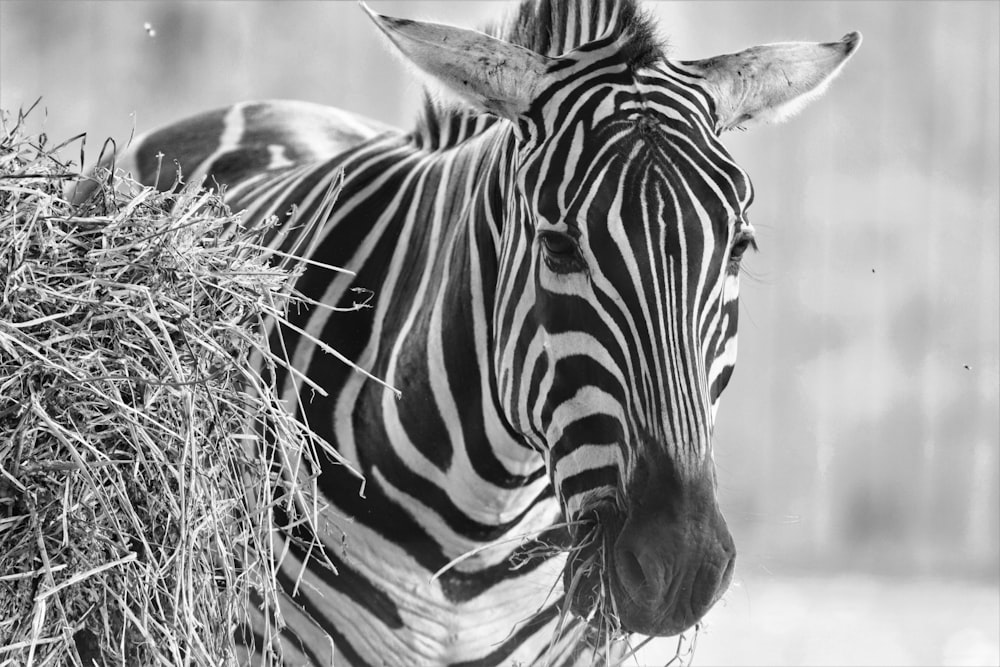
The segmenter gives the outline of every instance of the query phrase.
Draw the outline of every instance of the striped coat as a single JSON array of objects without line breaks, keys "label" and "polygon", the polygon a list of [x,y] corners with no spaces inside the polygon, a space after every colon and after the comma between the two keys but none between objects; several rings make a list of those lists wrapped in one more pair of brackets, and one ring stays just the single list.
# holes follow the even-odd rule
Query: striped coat
[{"label": "striped coat", "polygon": [[[405,134],[342,111],[293,102],[247,103],[204,114],[144,136],[122,160],[143,182],[153,182],[162,165],[176,159],[184,174],[225,185],[229,202],[251,219],[314,214],[343,173],[343,189],[311,258],[352,270],[353,276],[311,267],[296,288],[322,304],[341,308],[368,297],[371,309],[348,315],[323,307],[292,313],[292,323],[401,390],[401,399],[318,349],[292,328],[273,340],[290,351],[294,365],[331,393],[322,399],[290,373],[278,378],[288,403],[367,477],[364,498],[355,479],[333,463],[319,471],[323,539],[336,572],[312,562],[299,580],[304,554],[296,541],[281,537],[284,628],[259,609],[241,635],[259,662],[326,664],[335,653],[339,664],[592,664],[621,656],[633,634],[672,635],[692,627],[724,592],[732,576],[736,550],[716,500],[711,435],[718,400],[735,366],[739,265],[745,249],[756,246],[748,214],[753,186],[719,141],[724,130],[780,120],[820,93],[858,46],[856,32],[837,42],[776,44],[695,62],[667,59],[650,18],[631,0],[524,0],[508,21],[488,33],[371,14],[375,24],[406,58],[454,94],[455,103],[427,102],[416,130]],[[160,185],[170,186],[174,175],[160,172]]]}]

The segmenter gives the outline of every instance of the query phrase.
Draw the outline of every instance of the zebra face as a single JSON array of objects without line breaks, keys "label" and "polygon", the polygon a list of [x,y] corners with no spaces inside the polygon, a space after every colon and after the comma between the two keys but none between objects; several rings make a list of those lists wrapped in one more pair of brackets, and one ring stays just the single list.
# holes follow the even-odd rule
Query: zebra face
[{"label": "zebra face", "polygon": [[700,61],[677,62],[666,59],[648,19],[629,0],[581,0],[577,2],[526,2],[501,38],[448,26],[372,16],[382,30],[407,58],[471,106],[507,120],[511,162],[500,170],[509,176],[501,211],[488,227],[495,240],[497,276],[483,276],[493,289],[490,360],[496,383],[495,401],[512,429],[544,457],[554,491],[571,526],[576,543],[563,574],[569,606],[588,619],[603,610],[613,629],[655,635],[677,634],[695,624],[728,587],[736,551],[717,502],[711,435],[717,403],[735,364],[739,260],[754,235],[745,213],[753,197],[749,181],[718,141],[719,132],[759,121],[779,121],[819,95],[861,42],[856,32],[837,42],[772,44]]},{"label": "zebra face", "polygon": [[715,138],[707,103],[680,112],[673,101],[681,93],[675,76],[662,68],[624,76],[578,95],[577,112],[567,116],[559,99],[536,113],[536,127],[520,155],[512,237],[505,247],[525,253],[521,258],[501,257],[501,293],[512,294],[510,301],[498,300],[496,316],[499,343],[494,362],[508,419],[545,455],[551,480],[578,543],[564,575],[574,609],[586,617],[610,591],[622,628],[647,634],[675,634],[693,625],[728,587],[736,553],[716,500],[711,435],[716,405],[735,364],[739,261],[754,235],[745,213],[753,196],[749,180]]}]

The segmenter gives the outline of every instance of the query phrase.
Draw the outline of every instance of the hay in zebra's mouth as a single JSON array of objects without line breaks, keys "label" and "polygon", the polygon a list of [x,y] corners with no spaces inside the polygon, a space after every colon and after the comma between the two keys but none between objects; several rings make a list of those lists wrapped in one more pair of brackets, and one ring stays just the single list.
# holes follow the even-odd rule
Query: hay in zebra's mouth
[{"label": "hay in zebra's mouth", "polygon": [[613,655],[613,648],[627,638],[628,634],[622,627],[611,591],[611,555],[617,535],[613,527],[622,524],[617,517],[617,510],[608,502],[590,510],[570,526],[574,544],[568,551],[566,563],[563,574],[563,586],[565,594],[565,610],[556,634],[561,631],[566,615],[571,613],[583,619],[586,624],[580,639],[607,657]]},{"label": "hay in zebra's mouth", "polygon": [[[64,184],[82,178],[43,136],[26,136],[24,112],[12,120],[0,110],[0,664],[215,665],[231,663],[234,626],[242,620],[251,592],[272,609],[276,604],[271,540],[273,503],[308,526],[309,486],[288,471],[286,460],[309,462],[332,450],[284,409],[271,382],[275,366],[288,363],[270,352],[264,324],[293,302],[294,263],[275,263],[261,241],[267,229],[245,230],[217,196],[190,185],[168,194],[140,188],[119,174],[104,174],[88,201],[72,205],[64,195]],[[247,443],[263,437],[278,443],[288,458],[275,462]]]},{"label": "hay in zebra's mouth", "polygon": [[[612,503],[604,503],[584,513],[580,519],[568,523],[574,544],[568,551],[563,577],[566,604],[552,643],[554,646],[567,624],[567,615],[572,614],[586,621],[577,640],[588,648],[596,664],[621,665],[632,664],[637,653],[656,637],[636,635],[622,624],[615,598],[616,587],[612,584],[614,547],[624,522],[620,512]],[[674,655],[665,663],[665,667],[681,667],[691,664],[702,624],[696,623],[689,629],[678,634]]]},{"label": "hay in zebra's mouth", "polygon": [[563,577],[567,601],[572,611],[581,618],[590,619],[603,610],[611,608],[610,589],[610,555],[616,535],[611,527],[621,524],[616,519],[614,509],[609,505],[604,505],[586,513],[573,527],[574,545],[569,551]]}]

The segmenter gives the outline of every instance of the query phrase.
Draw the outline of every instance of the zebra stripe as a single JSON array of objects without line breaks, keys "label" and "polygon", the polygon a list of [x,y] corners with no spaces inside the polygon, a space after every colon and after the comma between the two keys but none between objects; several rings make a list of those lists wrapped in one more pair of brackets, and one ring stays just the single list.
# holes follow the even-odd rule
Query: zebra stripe
[{"label": "zebra stripe", "polygon": [[[365,498],[351,475],[332,463],[316,472],[327,565],[310,557],[294,534],[274,536],[285,595],[280,610],[253,609],[254,621],[240,632],[255,663],[327,664],[333,655],[353,665],[594,664],[618,659],[631,633],[672,635],[693,625],[724,591],[732,575],[734,548],[716,501],[711,435],[718,402],[735,366],[739,257],[755,243],[746,212],[754,197],[750,180],[719,142],[719,131],[783,113],[825,86],[861,42],[856,32],[834,43],[771,45],[703,61],[667,60],[651,22],[633,0],[524,0],[508,21],[483,33],[371,14],[376,25],[410,61],[452,90],[464,104],[427,101],[418,129],[406,135],[339,111],[287,102],[247,103],[197,117],[146,136],[126,159],[145,183],[156,180],[160,150],[190,173],[226,186],[227,198],[251,223],[276,216],[287,225],[318,215],[328,219],[309,256],[351,270],[354,275],[309,266],[295,287],[326,307],[293,312],[270,342],[290,352],[293,366],[330,391],[326,399],[285,369],[276,377],[286,402],[367,477]],[[402,391],[400,400],[308,342],[319,339]],[[367,297],[373,308],[347,316],[334,314]],[[344,185],[332,212],[322,208],[341,177]],[[276,234],[272,243],[287,250],[291,235]]]}]

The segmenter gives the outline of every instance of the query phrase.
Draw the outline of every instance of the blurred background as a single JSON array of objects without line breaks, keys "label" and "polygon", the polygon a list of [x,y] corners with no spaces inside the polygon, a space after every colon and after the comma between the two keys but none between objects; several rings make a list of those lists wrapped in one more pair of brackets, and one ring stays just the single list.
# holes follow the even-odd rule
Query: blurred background
[{"label": "blurred background", "polygon": [[[732,52],[753,44],[790,40],[831,41],[854,29],[864,33],[863,46],[824,98],[785,124],[728,135],[725,144],[754,180],[758,196],[750,212],[761,250],[748,258],[742,288],[740,362],[719,414],[716,441],[721,500],[740,550],[735,585],[699,632],[695,665],[1000,664],[1000,497],[1000,354],[1000,199],[1000,2],[741,2],[651,3],[676,58],[690,59]],[[247,99],[292,98],[339,106],[406,129],[411,128],[421,89],[353,2],[72,2],[3,0],[0,4],[0,107],[12,113],[43,97],[33,123],[56,142],[85,131],[90,162],[108,135],[118,141],[193,113]],[[505,2],[372,2],[381,13],[475,26],[502,15]],[[642,652],[640,664],[663,664],[675,653],[672,639]]]}]

